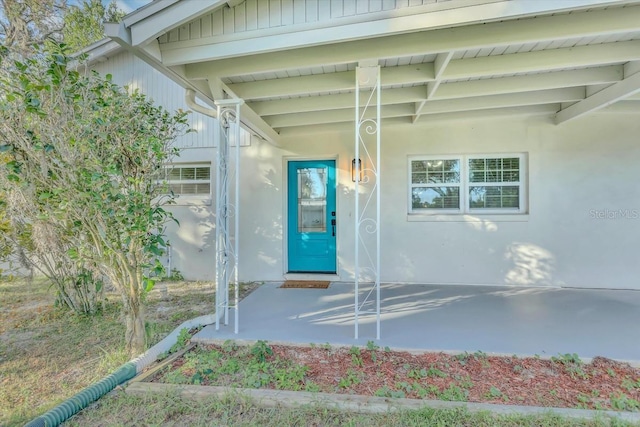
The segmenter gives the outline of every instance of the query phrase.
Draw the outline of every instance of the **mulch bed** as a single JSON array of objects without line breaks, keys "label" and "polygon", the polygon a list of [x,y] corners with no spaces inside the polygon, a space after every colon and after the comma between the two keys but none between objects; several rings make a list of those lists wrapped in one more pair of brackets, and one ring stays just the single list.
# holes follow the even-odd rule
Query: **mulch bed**
[{"label": "mulch bed", "polygon": [[[301,390],[313,383],[313,391],[422,399],[434,399],[535,406],[640,411],[640,369],[627,364],[599,357],[583,364],[575,355],[558,355],[553,361],[536,358],[501,357],[487,355],[481,352],[456,355],[437,353],[416,354],[380,349],[374,346],[367,348],[333,348],[326,346],[301,347],[278,345],[268,345],[272,352],[266,359],[275,363],[285,360],[293,366],[306,366],[304,378],[296,387]],[[198,384],[232,386],[237,375],[210,381],[205,377],[199,379]],[[199,352],[215,351],[223,352],[223,345],[200,346]],[[172,362],[170,370],[182,369],[185,362],[182,358]],[[250,352],[246,351],[242,355],[234,356],[239,359],[252,357]],[[266,388],[279,388],[274,382],[262,386]],[[186,370],[185,379],[195,372]],[[162,374],[152,381],[162,382]]]}]

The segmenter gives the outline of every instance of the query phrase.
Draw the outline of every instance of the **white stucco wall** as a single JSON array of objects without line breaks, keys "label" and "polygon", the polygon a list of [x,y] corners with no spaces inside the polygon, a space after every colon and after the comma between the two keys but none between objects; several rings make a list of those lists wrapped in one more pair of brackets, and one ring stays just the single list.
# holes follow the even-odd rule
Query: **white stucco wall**
[{"label": "white stucco wall", "polygon": [[[382,201],[382,280],[391,282],[462,284],[521,285],[640,289],[639,241],[640,233],[640,145],[637,141],[640,125],[636,116],[602,113],[558,126],[543,118],[515,118],[444,122],[440,124],[383,128]],[[353,252],[353,184],[350,179],[350,162],[353,157],[352,132],[327,132],[305,136],[285,137],[280,149],[263,142],[244,149],[241,248],[241,277],[245,280],[281,280],[284,272],[285,181],[282,172],[287,158],[338,158],[338,273],[342,280],[352,280]],[[529,175],[528,216],[503,218],[498,215],[449,216],[447,221],[420,220],[407,214],[407,157],[412,155],[508,153],[527,152]],[[626,211],[628,218],[621,215],[620,210]]]},{"label": "white stucco wall", "polygon": [[[449,121],[431,124],[387,126],[382,128],[382,280],[388,282],[456,284],[523,285],[640,289],[640,185],[640,145],[638,141],[640,122],[636,115],[597,113],[556,127],[548,118],[504,118]],[[337,213],[338,274],[343,281],[353,280],[354,186],[350,178],[350,162],[354,155],[352,129],[336,130],[283,136],[280,149],[254,138],[251,146],[242,148],[242,175],[240,280],[282,280],[286,267],[286,184],[284,174],[287,159],[336,159],[338,168]],[[494,215],[450,216],[438,220],[408,216],[408,155],[512,153],[526,152],[528,159],[528,214],[519,217]],[[182,199],[172,209],[181,226],[171,225],[168,230],[173,252],[172,266],[189,279],[213,279],[215,264],[215,210],[210,198],[196,200]],[[124,53],[96,67],[102,73],[112,73],[116,82],[134,85],[169,109],[186,108],[183,89],[141,61]],[[191,121],[199,131],[177,142],[184,148],[180,162],[214,162],[215,121],[194,113]]]}]

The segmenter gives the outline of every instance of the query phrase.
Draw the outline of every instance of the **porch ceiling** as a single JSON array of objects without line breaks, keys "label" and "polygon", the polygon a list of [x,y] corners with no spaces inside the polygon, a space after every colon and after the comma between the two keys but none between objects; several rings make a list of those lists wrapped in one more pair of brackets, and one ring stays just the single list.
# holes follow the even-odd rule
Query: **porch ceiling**
[{"label": "porch ceiling", "polygon": [[[260,128],[280,133],[311,130],[326,126],[348,126],[353,117],[356,66],[362,63],[377,63],[381,66],[382,102],[382,118],[393,122],[410,124],[459,117],[524,114],[551,114],[559,124],[606,107],[608,111],[640,112],[640,32],[640,1],[613,1],[592,7],[543,13],[512,14],[508,19],[460,19],[460,24],[443,26],[429,25],[419,28],[374,31],[378,36],[369,38],[352,36],[350,25],[332,29],[345,32],[343,37],[336,36],[329,42],[278,42],[278,34],[256,31],[254,36],[244,34],[242,38],[213,38],[207,43],[164,39],[160,36],[153,46],[164,65],[199,89],[204,96],[214,99],[230,96],[244,98],[250,120]],[[500,3],[512,8],[513,1],[497,1],[474,6],[488,8]],[[233,43],[240,54],[229,53],[225,43]],[[393,19],[376,21],[376,27],[393,24]],[[280,37],[290,37],[293,32],[281,32]],[[279,47],[269,48],[267,42]],[[472,12],[460,9],[462,14]]]}]

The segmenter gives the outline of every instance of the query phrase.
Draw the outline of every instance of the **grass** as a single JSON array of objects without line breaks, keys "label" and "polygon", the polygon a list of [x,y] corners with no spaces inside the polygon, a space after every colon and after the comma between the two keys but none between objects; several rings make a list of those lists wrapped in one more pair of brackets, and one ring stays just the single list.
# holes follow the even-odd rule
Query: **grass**
[{"label": "grass", "polygon": [[[110,373],[128,359],[123,350],[123,327],[119,317],[119,305],[116,295],[110,295],[103,313],[91,318],[71,314],[53,307],[54,295],[43,280],[37,280],[31,283],[24,281],[0,282],[0,426],[20,426]],[[371,426],[556,426],[631,426],[631,424],[603,418],[595,421],[570,420],[551,415],[539,417],[523,416],[495,416],[489,413],[472,414],[464,410],[423,410],[370,415],[347,413],[311,406],[292,409],[284,408],[270,409],[260,408],[245,398],[230,395],[227,399],[198,401],[173,395],[134,397],[117,390],[104,397],[64,424],[71,426],[114,426],[145,425],[190,426],[211,425],[213,419],[217,425],[276,426],[320,425]],[[155,343],[186,319],[211,312],[214,303],[213,287],[206,283],[177,282],[169,284],[167,290],[159,286],[149,294],[146,306],[149,344]],[[272,376],[283,383],[297,382],[299,378],[285,366],[279,366]],[[259,359],[266,354],[266,348],[256,347],[253,356]],[[415,375],[438,375],[430,370]],[[628,383],[630,389],[638,386],[634,383]]]},{"label": "grass", "polygon": [[507,427],[603,427],[608,426],[619,427],[632,425],[613,419],[603,418],[592,420],[571,420],[554,415],[532,416],[496,416],[488,412],[472,413],[464,409],[444,410],[436,410],[427,408],[415,411],[397,411],[380,414],[362,414],[342,412],[312,405],[295,408],[260,408],[247,398],[237,395],[230,395],[223,399],[211,399],[198,401],[190,399],[184,399],[176,395],[150,395],[142,397],[129,396],[122,392],[116,392],[102,399],[91,407],[71,419],[67,424],[71,426],[118,426],[141,425],[184,426],[210,426],[215,419],[215,425],[252,426],[275,426],[279,427],[311,425],[316,426],[408,426]]},{"label": "grass", "polygon": [[[124,328],[120,318],[120,307],[117,295],[107,295],[107,302],[103,311],[95,317],[80,316],[55,308],[53,291],[45,281],[36,279],[32,283],[22,280],[0,281],[0,396],[0,425],[21,425],[110,373],[129,359],[124,350]],[[152,290],[147,298],[146,317],[149,344],[154,344],[185,320],[204,314],[212,313],[214,302],[214,293],[212,285],[201,282],[178,282],[169,284],[166,292],[162,287]]]}]

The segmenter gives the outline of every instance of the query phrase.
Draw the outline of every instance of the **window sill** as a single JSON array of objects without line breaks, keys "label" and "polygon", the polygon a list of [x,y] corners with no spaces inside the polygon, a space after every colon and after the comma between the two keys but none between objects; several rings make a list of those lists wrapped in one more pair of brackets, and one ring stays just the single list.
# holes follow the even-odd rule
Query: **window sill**
[{"label": "window sill", "polygon": [[529,214],[407,214],[407,222],[476,222],[480,221],[503,222],[529,222]]}]

